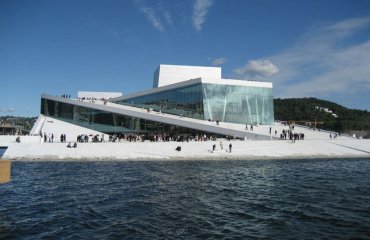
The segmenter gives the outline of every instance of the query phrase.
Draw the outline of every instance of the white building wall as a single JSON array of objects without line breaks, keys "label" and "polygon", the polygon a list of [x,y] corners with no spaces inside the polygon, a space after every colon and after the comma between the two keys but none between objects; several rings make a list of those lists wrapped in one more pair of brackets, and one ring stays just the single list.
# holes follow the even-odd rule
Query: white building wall
[{"label": "white building wall", "polygon": [[206,78],[221,79],[221,67],[214,67],[192,66],[170,65],[163,65],[161,64],[154,74],[153,85],[154,88],[168,85],[192,79],[199,78]]}]

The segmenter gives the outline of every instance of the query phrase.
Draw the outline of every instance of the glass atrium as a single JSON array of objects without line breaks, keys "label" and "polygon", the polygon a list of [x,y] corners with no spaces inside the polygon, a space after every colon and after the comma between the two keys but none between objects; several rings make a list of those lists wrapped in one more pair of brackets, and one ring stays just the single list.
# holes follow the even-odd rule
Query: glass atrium
[{"label": "glass atrium", "polygon": [[181,115],[188,117],[205,120],[210,120],[243,124],[273,124],[274,121],[272,88],[233,85],[202,83],[195,84],[171,89],[158,92],[122,100],[116,103],[143,108],[148,108],[170,114]]}]

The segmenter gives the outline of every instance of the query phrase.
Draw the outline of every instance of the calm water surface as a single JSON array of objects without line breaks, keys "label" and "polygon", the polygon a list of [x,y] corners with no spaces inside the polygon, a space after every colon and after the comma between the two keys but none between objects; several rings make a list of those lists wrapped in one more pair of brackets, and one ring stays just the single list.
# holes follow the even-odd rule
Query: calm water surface
[{"label": "calm water surface", "polygon": [[260,239],[370,239],[370,159],[327,159],[323,160],[224,161],[100,162],[12,162],[12,182],[4,185],[0,185],[0,239]]}]

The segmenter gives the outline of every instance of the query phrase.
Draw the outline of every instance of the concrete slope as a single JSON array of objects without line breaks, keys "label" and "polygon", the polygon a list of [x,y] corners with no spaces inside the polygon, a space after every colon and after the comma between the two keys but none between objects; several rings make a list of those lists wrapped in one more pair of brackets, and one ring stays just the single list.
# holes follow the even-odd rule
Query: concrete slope
[{"label": "concrete slope", "polygon": [[42,130],[44,123],[46,119],[44,115],[40,114],[37,120],[33,126],[30,132],[30,135],[36,135],[40,134],[41,129]]}]

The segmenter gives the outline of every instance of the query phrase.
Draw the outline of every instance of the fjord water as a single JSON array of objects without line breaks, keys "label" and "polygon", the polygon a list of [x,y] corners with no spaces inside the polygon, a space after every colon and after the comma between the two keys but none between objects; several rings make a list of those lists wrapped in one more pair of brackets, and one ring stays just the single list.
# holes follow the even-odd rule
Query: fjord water
[{"label": "fjord water", "polygon": [[208,239],[254,239],[258,238],[271,239],[331,239],[370,238],[370,159],[320,159],[322,160],[198,161],[91,162],[12,162],[12,182],[4,185],[0,185],[0,239]]}]

